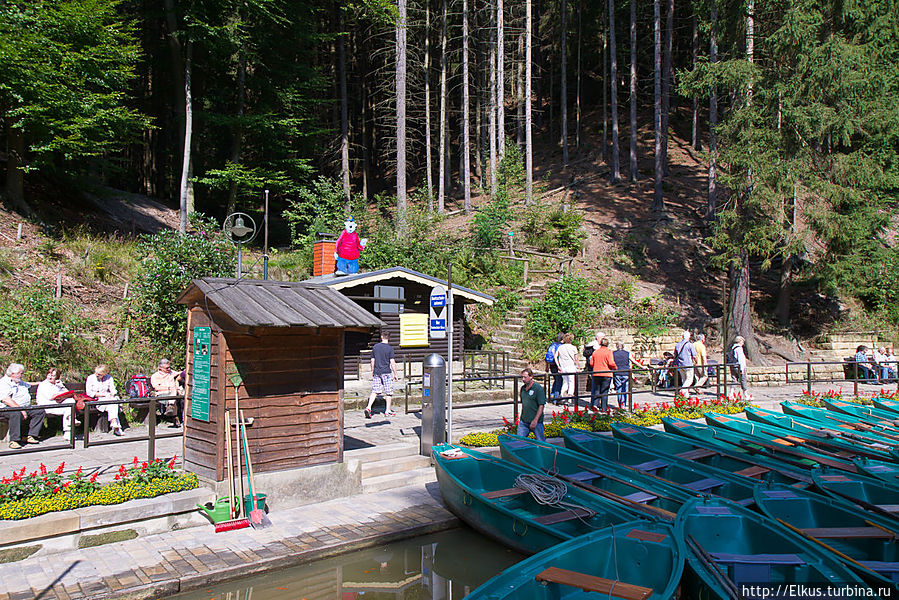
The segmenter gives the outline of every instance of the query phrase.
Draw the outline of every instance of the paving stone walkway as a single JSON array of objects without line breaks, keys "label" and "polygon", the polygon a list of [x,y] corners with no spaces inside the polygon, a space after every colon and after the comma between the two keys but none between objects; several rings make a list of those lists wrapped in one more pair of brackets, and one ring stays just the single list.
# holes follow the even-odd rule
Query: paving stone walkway
[{"label": "paving stone walkway", "polygon": [[436,483],[344,498],[270,513],[273,527],[258,530],[250,528],[215,534],[212,526],[190,528],[97,547],[38,557],[0,565],[0,600],[107,598],[159,598],[236,578],[296,565],[336,554],[454,527],[459,521],[443,507]]}]

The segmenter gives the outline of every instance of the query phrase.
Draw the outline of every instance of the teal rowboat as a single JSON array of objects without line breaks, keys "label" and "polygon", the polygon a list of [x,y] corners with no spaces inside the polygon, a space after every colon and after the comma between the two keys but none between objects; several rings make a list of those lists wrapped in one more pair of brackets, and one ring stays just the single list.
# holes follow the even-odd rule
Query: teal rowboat
[{"label": "teal rowboat", "polygon": [[848,461],[834,460],[816,456],[810,456],[810,452],[787,445],[762,442],[726,429],[713,427],[695,422],[669,417],[663,417],[662,422],[666,432],[678,435],[688,439],[710,444],[717,445],[730,450],[743,450],[753,455],[757,455],[769,460],[775,460],[791,467],[808,470],[815,468],[822,464],[829,464],[837,468],[845,468],[856,472],[856,466]]},{"label": "teal rowboat", "polygon": [[[751,454],[746,450],[725,444],[716,444],[688,438],[641,426],[617,422],[610,425],[615,438],[638,444],[670,456],[699,456],[691,460],[731,472],[789,485],[800,483],[811,483],[811,477],[804,469],[787,466],[781,461],[763,458],[757,454]],[[702,450],[713,450],[712,456],[704,456],[700,454]]]},{"label": "teal rowboat", "polygon": [[480,452],[446,444],[434,446],[433,454],[438,482],[444,501],[450,510],[473,528],[505,545],[526,554],[532,554],[591,531],[640,519],[641,515],[615,503],[571,487],[552,504],[543,504],[521,485],[519,477],[523,475],[533,476],[536,472]]},{"label": "teal rowboat", "polygon": [[553,475],[568,483],[582,487],[586,490],[642,512],[673,521],[679,508],[688,500],[695,497],[697,493],[638,472],[600,460],[585,454],[529,438],[499,434],[498,439],[503,459]]},{"label": "teal rowboat", "polygon": [[803,432],[784,428],[779,426],[715,413],[705,413],[705,419],[710,426],[717,427],[722,427],[763,441],[781,443],[785,441],[804,448],[812,452],[836,459],[848,461],[856,457],[865,456],[889,460],[890,456],[888,447],[878,451],[866,446],[862,446],[851,441],[832,438],[827,438],[823,433],[807,429]]},{"label": "teal rowboat", "polygon": [[885,426],[893,428],[899,427],[899,416],[891,411],[840,400],[831,400],[827,399],[822,401],[826,408],[836,412],[859,417],[869,424]]},{"label": "teal rowboat", "polygon": [[884,585],[885,579],[892,582],[893,588],[899,579],[899,536],[896,523],[892,520],[860,510],[853,504],[804,490],[800,490],[778,485],[756,487],[755,495],[757,507],[770,518],[787,525],[817,544],[841,557],[861,577],[873,585]]},{"label": "teal rowboat", "polygon": [[566,447],[614,464],[624,465],[638,472],[647,473],[695,493],[714,494],[747,505],[753,503],[753,487],[758,481],[748,477],[737,475],[656,452],[644,447],[597,433],[568,428],[562,431]]},{"label": "teal rowboat", "polygon": [[[683,598],[706,598],[709,591],[720,598],[735,599],[741,597],[741,586],[762,585],[775,587],[780,584],[812,585],[819,583],[836,587],[849,585],[867,588],[860,578],[834,555],[764,516],[722,499],[704,498],[688,502],[679,512],[675,527],[675,533],[685,541],[689,570],[682,581]],[[755,593],[753,597],[763,597]]]},{"label": "teal rowboat", "polygon": [[854,432],[868,432],[877,434],[884,443],[899,444],[899,429],[889,426],[871,424],[863,418],[856,415],[842,413],[822,408],[813,407],[790,401],[785,401],[780,403],[782,411],[786,414],[800,417],[820,422],[828,427],[837,427]]},{"label": "teal rowboat", "polygon": [[899,418],[899,401],[889,399],[885,398],[872,398],[873,405],[877,408],[882,410],[889,411],[896,414],[896,417]]},{"label": "teal rowboat", "polygon": [[853,502],[865,509],[885,517],[899,518],[899,487],[891,486],[883,481],[857,474],[827,470],[816,470],[812,472],[815,487],[829,495],[836,498]]},{"label": "teal rowboat", "polygon": [[825,449],[832,451],[850,449],[861,456],[883,460],[889,460],[890,444],[876,433],[852,431],[813,420],[754,407],[747,407],[746,412],[747,420],[754,422],[773,426],[792,431],[795,435],[813,440],[818,439],[813,443],[833,444],[833,447],[824,446]]},{"label": "teal rowboat", "polygon": [[488,581],[467,596],[465,600],[669,600],[676,597],[684,565],[684,549],[671,526],[657,522],[636,521],[595,531],[554,546],[519,563]]},{"label": "teal rowboat", "polygon": [[894,462],[883,461],[868,459],[858,459],[854,461],[860,473],[885,482],[890,485],[899,487],[899,465]]}]

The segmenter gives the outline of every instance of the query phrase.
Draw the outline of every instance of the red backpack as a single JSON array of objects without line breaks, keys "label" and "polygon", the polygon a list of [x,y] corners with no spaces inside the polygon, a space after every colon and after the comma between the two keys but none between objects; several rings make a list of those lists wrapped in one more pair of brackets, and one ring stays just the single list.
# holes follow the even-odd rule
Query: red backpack
[{"label": "red backpack", "polygon": [[148,397],[151,388],[149,378],[142,374],[137,374],[129,379],[126,385],[126,393],[129,398],[143,398]]}]

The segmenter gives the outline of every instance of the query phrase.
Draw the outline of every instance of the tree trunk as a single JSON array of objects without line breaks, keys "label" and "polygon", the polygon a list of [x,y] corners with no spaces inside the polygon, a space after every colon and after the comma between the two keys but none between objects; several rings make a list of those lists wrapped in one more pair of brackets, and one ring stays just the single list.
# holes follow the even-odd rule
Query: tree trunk
[{"label": "tree trunk", "polygon": [[490,187],[491,196],[495,196],[497,189],[497,171],[498,165],[497,161],[498,155],[497,151],[498,143],[497,121],[499,112],[497,103],[498,101],[498,90],[501,86],[498,85],[497,76],[499,70],[497,61],[496,50],[499,45],[491,42],[489,56],[489,111],[490,111],[489,122]]},{"label": "tree trunk", "polygon": [[629,162],[630,182],[636,182],[639,177],[637,150],[638,133],[637,122],[637,43],[636,20],[636,3],[631,0],[630,5],[630,94],[629,102],[630,106],[630,143]]},{"label": "tree trunk", "polygon": [[431,107],[430,82],[430,0],[425,0],[425,33],[424,66],[425,106],[425,134],[426,156],[426,182],[429,210],[434,211],[433,181],[432,170],[433,163],[432,158],[431,129]]},{"label": "tree trunk", "polygon": [[406,228],[406,77],[406,28],[407,24],[406,5],[406,0],[398,0],[398,18],[396,28],[396,73],[395,77],[396,93],[396,182],[397,204],[397,230],[400,235],[404,235]]},{"label": "tree trunk", "polygon": [[497,34],[496,39],[496,96],[497,118],[497,133],[498,155],[501,160],[504,155],[505,149],[505,131],[504,62],[504,9],[503,0],[497,0],[496,17]]},{"label": "tree trunk", "polygon": [[468,39],[468,0],[463,0],[462,23],[462,75],[463,79],[462,86],[462,159],[461,164],[464,199],[464,207],[466,214],[471,212],[470,165],[470,127],[469,94],[469,62]]},{"label": "tree trunk", "polygon": [[516,128],[516,141],[520,148],[524,143],[524,58],[524,33],[519,34],[518,43],[518,53],[519,59],[516,63],[517,67],[517,78],[516,76],[517,85],[516,89],[517,93],[516,109],[517,113]]},{"label": "tree trunk", "polygon": [[661,127],[662,139],[661,143],[663,176],[668,176],[669,172],[668,154],[669,124],[672,74],[673,28],[674,6],[674,0],[667,0],[666,25],[666,31],[663,55],[662,80],[662,123]]},{"label": "tree trunk", "polygon": [[[183,94],[185,87],[184,78],[185,67],[181,43],[177,35],[179,30],[177,15],[175,9],[174,0],[164,0],[164,8],[166,27],[166,40],[169,48],[170,66],[170,71],[172,79],[172,89],[174,93],[172,100],[172,105],[179,137],[184,138],[185,116],[184,112],[185,100]],[[174,158],[172,163],[179,158],[183,161],[183,156]]]},{"label": "tree trunk", "polygon": [[568,151],[567,120],[567,0],[561,0],[561,58],[560,73],[561,77],[560,90],[560,121],[562,153],[562,164],[563,168],[567,167],[569,159]]},{"label": "tree trunk", "polygon": [[655,138],[654,151],[654,193],[651,211],[655,213],[663,213],[664,205],[662,189],[663,173],[662,134],[662,109],[661,34],[660,0],[654,0],[653,4],[654,26],[653,34],[654,48],[654,134]]},{"label": "tree trunk", "polygon": [[618,112],[617,85],[617,58],[614,14],[615,0],[608,0],[608,11],[610,59],[610,78],[609,82],[610,88],[611,126],[612,143],[610,167],[611,168],[610,179],[612,183],[620,182],[619,143]]},{"label": "tree trunk", "polygon": [[182,162],[182,171],[180,189],[180,212],[179,231],[182,235],[186,232],[189,210],[189,193],[191,153],[192,121],[192,108],[191,85],[192,42],[188,42],[186,47],[185,58],[184,95],[184,108],[185,120]]},{"label": "tree trunk", "polygon": [[602,101],[602,139],[601,143],[602,151],[602,160],[608,162],[608,94],[609,90],[608,85],[608,47],[607,26],[607,12],[602,10],[601,26],[602,48],[602,76],[603,80],[602,87],[603,92]]},{"label": "tree trunk", "polygon": [[448,0],[443,0],[441,39],[441,63],[440,86],[440,123],[439,142],[440,152],[439,156],[438,191],[438,213],[442,214],[445,210],[445,199],[448,182],[446,174],[447,142],[447,53],[446,49],[447,43],[447,6]]},{"label": "tree trunk", "polygon": [[[691,136],[691,145],[695,150],[700,151],[701,147],[699,108],[699,97],[694,97],[693,102]],[[699,47],[698,17],[694,9],[692,20],[692,66],[694,73],[697,66]]]},{"label": "tree trunk", "polygon": [[532,135],[532,66],[531,62],[532,48],[532,0],[526,0],[525,50],[525,130],[526,162],[525,166],[526,174],[526,204],[530,205],[533,201],[533,170]]},{"label": "tree trunk", "polygon": [[348,112],[348,103],[346,77],[345,37],[341,31],[338,41],[338,48],[341,107],[341,168],[344,200],[347,210],[349,210],[351,195],[350,176],[349,153],[349,135]]},{"label": "tree trunk", "polygon": [[7,199],[18,212],[25,216],[31,216],[33,212],[30,206],[25,200],[24,187],[25,148],[26,148],[24,132],[21,128],[14,127],[11,119],[5,118],[8,149],[6,168],[6,181],[5,192]]},{"label": "tree trunk", "polygon": [[582,71],[582,22],[583,0],[578,0],[578,36],[577,47],[576,102],[576,120],[575,143],[576,150],[580,151],[581,131],[581,113]]},{"label": "tree trunk", "polygon": [[755,337],[751,317],[750,294],[750,276],[749,257],[747,251],[741,250],[739,265],[732,266],[729,270],[728,326],[725,340],[727,349],[732,345],[734,337],[739,335],[745,338],[744,350],[748,359],[758,364],[763,364],[757,341]]},{"label": "tree trunk", "polygon": [[[709,150],[708,185],[707,220],[711,222],[715,217],[717,206],[717,136],[716,132],[717,120],[717,87],[712,87],[709,102]],[[718,12],[716,0],[712,0],[711,7],[710,22],[711,20],[709,59],[711,64],[717,63],[717,18]]]},{"label": "tree trunk", "polygon": [[[238,52],[237,87],[238,88],[237,109],[237,122],[233,128],[232,133],[232,150],[230,160],[233,165],[239,163],[241,156],[243,133],[242,121],[244,113],[245,95],[246,88],[245,84],[246,64],[246,58],[242,47]],[[232,181],[229,188],[226,213],[230,214],[236,211],[237,189],[238,187],[236,182]]]}]

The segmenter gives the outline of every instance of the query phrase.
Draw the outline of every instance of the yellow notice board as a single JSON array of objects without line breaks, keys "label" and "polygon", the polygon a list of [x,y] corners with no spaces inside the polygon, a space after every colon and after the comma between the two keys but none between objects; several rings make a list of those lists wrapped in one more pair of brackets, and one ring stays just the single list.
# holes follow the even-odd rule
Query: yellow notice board
[{"label": "yellow notice board", "polygon": [[429,323],[427,314],[407,313],[403,313],[399,315],[400,317],[400,347],[425,347],[429,345],[428,336],[428,329]]}]

